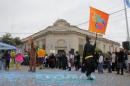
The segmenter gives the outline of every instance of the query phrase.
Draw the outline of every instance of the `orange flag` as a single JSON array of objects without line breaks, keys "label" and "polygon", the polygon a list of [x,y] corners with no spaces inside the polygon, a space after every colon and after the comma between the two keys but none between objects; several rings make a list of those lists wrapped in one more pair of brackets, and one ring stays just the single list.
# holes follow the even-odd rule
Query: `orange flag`
[{"label": "orange flag", "polygon": [[89,26],[89,30],[90,32],[94,32],[98,33],[105,34],[106,29],[109,16],[110,15],[106,13],[94,8],[90,7],[90,15]]}]

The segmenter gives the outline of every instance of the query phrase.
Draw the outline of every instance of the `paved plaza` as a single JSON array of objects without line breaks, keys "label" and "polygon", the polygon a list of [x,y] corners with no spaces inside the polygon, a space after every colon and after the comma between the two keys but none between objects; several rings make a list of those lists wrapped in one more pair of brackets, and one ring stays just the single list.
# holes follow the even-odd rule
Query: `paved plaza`
[{"label": "paved plaza", "polygon": [[0,74],[0,86],[130,86],[130,76],[129,74],[121,75],[117,75],[116,73],[112,73],[112,74],[106,72],[103,74],[98,74],[96,71],[93,75],[93,76],[95,79],[91,81],[86,78],[85,74],[75,71],[71,71],[55,69],[45,69],[41,70],[37,70],[37,72],[35,73],[31,73],[26,70],[18,71],[10,70],[12,71],[6,72],[1,71]]}]

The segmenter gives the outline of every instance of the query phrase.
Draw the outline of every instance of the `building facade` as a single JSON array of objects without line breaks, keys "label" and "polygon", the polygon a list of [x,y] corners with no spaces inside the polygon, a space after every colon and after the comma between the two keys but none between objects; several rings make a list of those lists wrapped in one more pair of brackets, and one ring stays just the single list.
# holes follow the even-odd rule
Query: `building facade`
[{"label": "building facade", "polygon": [[[87,35],[91,38],[91,42],[92,44],[94,43],[96,34],[94,33],[92,33],[86,30],[83,30],[75,26],[71,25],[66,21],[62,19],[59,19],[61,20],[57,20],[52,26],[49,26],[43,30],[30,36],[31,37],[35,38],[34,39],[35,46],[37,46],[41,48],[44,48],[47,52],[48,53],[54,52],[55,53],[65,52],[67,53],[72,49],[76,50],[74,51],[79,51],[82,56],[83,50],[83,48],[86,41],[86,35]],[[96,47],[104,52],[108,52],[108,51],[112,52],[120,48],[120,44],[116,42],[103,38],[103,36],[101,35],[96,36],[98,37],[97,39],[97,43]],[[29,37],[28,37],[24,39],[23,38],[24,45],[24,49],[28,49],[29,47],[28,43]]]}]

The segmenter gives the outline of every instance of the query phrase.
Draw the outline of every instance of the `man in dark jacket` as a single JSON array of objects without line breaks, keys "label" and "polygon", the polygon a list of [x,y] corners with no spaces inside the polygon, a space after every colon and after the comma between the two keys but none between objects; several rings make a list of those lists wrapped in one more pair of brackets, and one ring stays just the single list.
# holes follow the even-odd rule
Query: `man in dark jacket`
[{"label": "man in dark jacket", "polygon": [[78,51],[76,51],[76,53],[74,57],[74,60],[75,70],[78,71],[80,66],[80,55]]},{"label": "man in dark jacket", "polygon": [[[86,43],[84,47],[83,55],[82,64],[82,72],[85,72],[86,70],[86,76],[87,76],[89,80],[93,80],[92,76],[91,78],[91,73],[94,72],[96,67],[95,66],[95,62],[93,56],[93,55],[95,51],[96,44],[96,40],[95,39],[95,44],[93,45],[91,45],[89,40],[91,39],[87,36],[86,37]],[[96,37],[97,39],[97,34]]]},{"label": "man in dark jacket", "polygon": [[63,53],[62,56],[62,66],[63,70],[66,70],[67,66],[67,58],[65,53]]},{"label": "man in dark jacket", "polygon": [[124,55],[123,49],[121,49],[118,55],[117,62],[117,73],[118,75],[121,69],[121,75],[123,75],[123,68],[125,60],[125,53]]}]

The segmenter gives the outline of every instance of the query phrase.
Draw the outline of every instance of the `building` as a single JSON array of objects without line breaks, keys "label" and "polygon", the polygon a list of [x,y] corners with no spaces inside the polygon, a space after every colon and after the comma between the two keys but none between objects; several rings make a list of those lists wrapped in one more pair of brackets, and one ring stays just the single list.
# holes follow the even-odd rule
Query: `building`
[{"label": "building", "polygon": [[[84,45],[86,41],[85,38],[86,38],[86,34],[90,36],[92,45],[94,43],[96,34],[94,33],[92,33],[86,30],[81,29],[75,26],[71,25],[66,21],[62,19],[59,19],[61,20],[57,20],[52,26],[49,26],[43,30],[38,32],[39,33],[36,33],[30,36],[34,38],[34,41],[35,45],[41,48],[45,48],[47,52],[48,53],[52,52],[56,53],[65,52],[63,51],[68,52],[72,49],[76,50],[74,51],[79,51],[82,56],[82,54]],[[97,44],[97,48],[102,50],[104,52],[108,52],[108,51],[112,52],[118,49],[119,49],[120,45],[120,44],[111,40],[105,39],[102,35],[98,35]],[[28,37],[24,39],[23,40],[24,44],[24,48],[28,49],[29,47],[28,43],[29,37]]]}]

